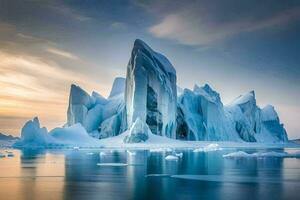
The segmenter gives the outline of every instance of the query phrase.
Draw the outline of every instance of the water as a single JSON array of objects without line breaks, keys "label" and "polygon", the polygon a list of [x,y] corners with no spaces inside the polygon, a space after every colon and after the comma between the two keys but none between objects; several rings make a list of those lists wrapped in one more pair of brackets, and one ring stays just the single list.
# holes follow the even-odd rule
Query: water
[{"label": "water", "polygon": [[[100,156],[98,151],[83,150],[55,151],[23,151],[13,150],[14,157],[0,158],[0,200],[18,200],[24,199],[29,200],[58,199],[85,199],[89,200],[98,199],[104,200],[109,199],[228,199],[252,199],[299,199],[300,181],[300,159],[292,158],[262,158],[225,159],[221,156],[237,149],[227,149],[222,151],[194,153],[188,150],[176,150],[183,153],[183,157],[177,161],[168,161],[163,158],[172,152],[160,152],[138,151],[129,153],[125,151],[112,151],[108,150]],[[247,152],[255,152],[255,149],[248,149]],[[176,178],[170,175],[181,175]],[[100,163],[107,163],[104,165],[96,165]],[[284,151],[296,151],[290,149]]]}]

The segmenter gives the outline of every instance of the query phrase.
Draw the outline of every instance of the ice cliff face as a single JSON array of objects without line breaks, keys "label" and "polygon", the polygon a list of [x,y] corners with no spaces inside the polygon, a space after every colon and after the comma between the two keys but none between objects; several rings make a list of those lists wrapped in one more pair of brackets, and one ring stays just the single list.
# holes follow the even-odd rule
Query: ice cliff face
[{"label": "ice cliff face", "polygon": [[228,112],[230,116],[234,122],[233,126],[238,134],[244,141],[251,142],[277,142],[282,141],[284,142],[288,140],[286,132],[278,117],[277,113],[273,106],[266,106],[265,108],[261,109],[257,106],[256,101],[254,90],[248,93],[240,96],[231,103],[225,107]]},{"label": "ice cliff face", "polygon": [[226,140],[239,141],[240,139],[232,127],[230,119],[226,115],[219,94],[213,90],[210,86],[206,84],[202,87],[195,85],[193,92],[192,90],[185,89],[178,99],[177,118],[177,139],[194,140]]},{"label": "ice cliff face", "polygon": [[108,98],[111,98],[118,95],[123,94],[124,94],[125,89],[126,79],[125,79],[121,77],[116,77],[113,83],[113,84],[110,94]]},{"label": "ice cliff face", "polygon": [[78,86],[72,85],[71,86],[69,101],[67,120],[67,126],[71,126],[77,123],[81,124],[91,136],[98,138],[104,138],[114,136],[125,130],[126,127],[122,127],[122,123],[124,116],[124,97],[125,79],[119,77],[115,79],[110,95],[108,99],[106,99],[99,94],[94,91],[91,96],[86,92]]},{"label": "ice cliff face", "polygon": [[126,88],[125,95],[127,126],[131,127],[138,117],[143,122],[147,124],[154,135],[155,134],[175,138],[176,136],[176,108],[177,100],[176,71],[166,57],[154,51],[146,44],[140,40],[136,40],[133,48],[127,69]]}]

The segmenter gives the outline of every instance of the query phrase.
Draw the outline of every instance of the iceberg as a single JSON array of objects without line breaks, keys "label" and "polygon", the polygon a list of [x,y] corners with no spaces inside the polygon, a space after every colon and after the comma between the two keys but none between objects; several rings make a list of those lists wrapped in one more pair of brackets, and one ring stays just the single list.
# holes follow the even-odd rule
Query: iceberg
[{"label": "iceberg", "polygon": [[[41,128],[37,117],[27,122],[22,129],[20,141],[16,142],[14,146],[41,146],[70,145],[79,147],[84,146],[99,146],[107,144],[109,146],[124,146],[128,145],[143,146],[133,143],[143,143],[147,146],[161,148],[161,144],[167,145],[162,147],[181,145],[186,146],[194,143],[186,143],[185,141],[221,141],[244,142],[277,143],[283,143],[288,142],[287,133],[274,107],[270,105],[261,108],[257,105],[254,90],[236,98],[231,104],[224,105],[218,92],[207,84],[201,86],[195,85],[193,89],[183,89],[177,85],[177,78],[175,69],[166,57],[150,48],[143,40],[135,40],[127,68],[126,78],[117,77],[113,82],[111,91],[107,99],[94,91],[91,95],[77,85],[72,84],[70,89],[67,121],[63,128],[56,128],[49,132],[45,128]],[[217,150],[221,148],[213,145],[194,150],[195,152]],[[177,142],[173,139],[186,140]]]},{"label": "iceberg", "polygon": [[127,69],[126,84],[125,96],[126,110],[127,126],[131,127],[136,120],[138,118],[148,125],[153,134],[175,138],[176,136],[176,111],[177,97],[176,74],[175,69],[166,57],[154,51],[146,44],[142,41],[137,39],[134,44]]},{"label": "iceberg", "polygon": [[21,136],[20,140],[15,143],[14,146],[22,146],[24,145],[29,146],[33,145],[34,146],[43,146],[50,142],[50,143],[54,143],[55,141],[55,139],[51,137],[48,133],[47,129],[44,127],[40,128],[40,123],[38,117],[36,117],[32,120],[28,120],[30,121],[26,122],[21,131]]},{"label": "iceberg", "polygon": [[276,111],[275,111],[274,107],[269,105],[262,109],[259,108],[256,103],[255,92],[251,91],[252,92],[247,93],[236,98],[233,102],[226,106],[226,110],[228,111],[229,115],[233,120],[235,130],[238,134],[244,141],[251,142],[288,142],[287,134],[284,128],[283,124],[281,124]]},{"label": "iceberg", "polygon": [[57,147],[55,146],[64,147],[62,146],[68,147],[72,146],[73,147],[79,148],[79,146],[99,146],[98,140],[90,137],[85,128],[79,123],[73,125],[69,127],[60,128],[56,128],[48,132],[46,128],[41,128],[39,120],[36,116],[34,119],[27,122],[22,129],[21,137],[19,141],[14,144],[14,147],[21,148],[25,148],[30,147],[28,148],[43,147]]}]

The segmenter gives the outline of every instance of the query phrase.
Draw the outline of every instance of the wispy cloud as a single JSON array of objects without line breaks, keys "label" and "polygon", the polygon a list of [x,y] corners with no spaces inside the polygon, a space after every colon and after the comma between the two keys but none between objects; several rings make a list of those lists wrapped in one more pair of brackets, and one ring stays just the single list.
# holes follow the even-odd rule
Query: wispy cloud
[{"label": "wispy cloud", "polygon": [[201,10],[190,7],[189,9],[185,8],[174,13],[164,16],[163,20],[149,28],[149,32],[153,34],[155,37],[175,40],[176,41],[182,44],[189,45],[207,45],[227,38],[240,33],[247,32],[253,32],[284,25],[296,20],[300,20],[300,8],[292,8],[261,17],[257,17],[252,14],[252,16],[242,16],[227,20],[222,20],[214,18],[205,12],[201,13]]},{"label": "wispy cloud", "polygon": [[69,52],[62,50],[54,48],[49,47],[49,48],[46,49],[46,51],[55,55],[56,55],[66,58],[74,60],[79,60],[79,58],[75,55]]},{"label": "wispy cloud", "polygon": [[[28,119],[38,115],[47,122],[46,125],[52,127],[62,125],[65,121],[65,116],[68,100],[68,91],[71,83],[75,83],[80,85],[84,88],[97,88],[98,85],[84,75],[76,71],[68,70],[62,67],[56,62],[45,57],[41,57],[25,55],[16,52],[11,53],[0,50],[0,114],[0,118],[10,116],[10,118],[15,118],[20,124],[24,123],[24,118]],[[0,120],[0,128],[3,128],[5,122]],[[15,126],[10,126],[12,131],[17,130]]]}]

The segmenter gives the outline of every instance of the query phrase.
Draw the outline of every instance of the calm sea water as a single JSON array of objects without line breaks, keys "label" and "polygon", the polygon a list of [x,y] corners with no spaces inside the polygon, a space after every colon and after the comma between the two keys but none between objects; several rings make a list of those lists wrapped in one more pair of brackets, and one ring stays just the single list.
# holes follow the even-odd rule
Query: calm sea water
[{"label": "calm sea water", "polygon": [[[163,158],[171,152],[151,153],[147,151],[136,151],[134,156],[125,151],[105,151],[106,155],[99,155],[99,151],[74,150],[64,151],[23,151],[13,150],[15,157],[0,158],[0,200],[19,200],[24,199],[29,200],[58,199],[84,199],[88,200],[99,199],[103,200],[110,199],[208,199],[244,199],[300,199],[300,159],[292,158],[267,158],[261,159],[253,158],[231,159],[225,159],[221,156],[237,149],[227,149],[223,151],[194,153],[188,150],[176,150],[183,153],[183,158],[176,161],[168,161]],[[98,163],[126,163],[129,165],[115,166],[99,166]],[[180,180],[169,175],[189,175]],[[247,152],[263,151],[261,150],[247,149]],[[284,149],[287,151],[296,151],[294,150]]]}]

